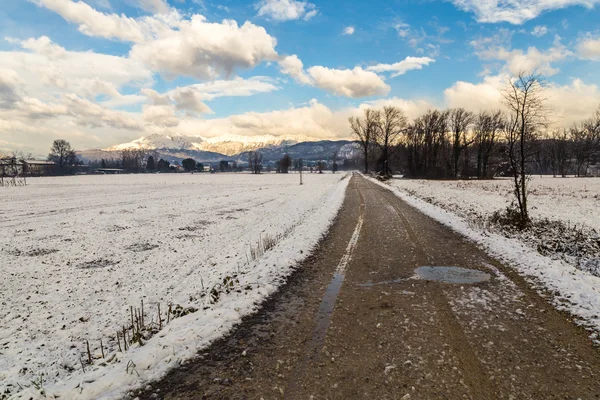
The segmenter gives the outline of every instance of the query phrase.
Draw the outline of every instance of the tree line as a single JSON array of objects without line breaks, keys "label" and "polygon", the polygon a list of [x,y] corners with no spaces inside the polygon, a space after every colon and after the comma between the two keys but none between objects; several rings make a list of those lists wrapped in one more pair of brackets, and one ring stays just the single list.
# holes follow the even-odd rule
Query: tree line
[{"label": "tree line", "polygon": [[530,221],[527,209],[527,174],[540,173],[551,173],[555,176],[574,174],[578,176],[587,176],[591,166],[600,162],[600,107],[590,119],[574,124],[570,129],[552,129],[551,113],[546,92],[546,82],[541,74],[522,72],[516,77],[508,79],[502,91],[504,108],[499,110],[486,110],[476,113],[460,108],[445,110],[431,109],[410,122],[401,109],[391,106],[380,109],[365,109],[362,116],[349,118],[350,129],[360,144],[365,172],[374,171],[384,177],[390,177],[393,171],[412,178],[441,179],[488,179],[497,176],[508,176],[513,178],[516,207],[520,221],[524,226]]},{"label": "tree line", "polygon": [[[414,178],[439,179],[475,178],[489,179],[499,175],[509,176],[516,166],[511,163],[510,157],[517,149],[510,146],[521,146],[521,138],[513,137],[518,128],[515,124],[517,111],[497,110],[474,113],[461,108],[445,110],[429,110],[409,123],[401,108],[389,106],[380,110],[365,109],[362,117],[350,117],[350,128],[360,144],[364,171],[373,171],[385,176],[395,172]],[[567,129],[547,129],[550,125],[547,114],[536,128],[526,127],[523,138],[524,166],[528,173],[550,174],[563,177],[568,175],[587,176],[590,172],[590,166],[600,162],[600,107],[593,116]]]}]

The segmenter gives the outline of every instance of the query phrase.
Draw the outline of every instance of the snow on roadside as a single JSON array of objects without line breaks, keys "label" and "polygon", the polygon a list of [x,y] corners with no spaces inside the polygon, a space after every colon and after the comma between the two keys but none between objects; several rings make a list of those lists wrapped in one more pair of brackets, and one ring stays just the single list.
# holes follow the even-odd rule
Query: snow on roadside
[{"label": "snow on roadside", "polygon": [[[560,221],[572,226],[586,227],[598,230],[600,226],[600,210],[598,206],[600,199],[600,178],[558,178],[533,176],[529,184],[530,193],[529,200],[530,215],[537,220],[546,219]],[[512,181],[508,178],[498,178],[493,180],[448,180],[440,181],[413,179],[395,179],[389,182],[396,187],[441,206],[461,216],[470,218],[476,215],[481,216],[486,219],[494,212],[504,210],[513,200],[513,194]]]},{"label": "snow on roadside", "polygon": [[[298,175],[197,174],[193,175],[131,175],[33,179],[28,187],[0,191],[4,207],[0,211],[0,252],[3,280],[0,284],[0,398],[116,399],[149,381],[161,378],[170,369],[193,357],[201,350],[230,330],[272,293],[310,252],[328,229],[342,204],[349,179],[341,179],[344,174],[306,174],[303,186],[298,185]],[[141,298],[145,303],[147,319],[157,321],[157,304],[161,302],[163,315],[168,303],[197,308],[197,312],[175,319],[141,347],[136,345],[124,353],[118,352],[114,334],[128,319],[129,305],[139,307]],[[254,261],[249,256],[250,248],[267,235],[278,238],[278,244]],[[206,294],[228,278],[235,282],[233,290],[222,292],[214,304]],[[85,340],[89,340],[94,362],[81,371],[87,357]],[[99,339],[103,339],[106,358],[100,358]]]},{"label": "snow on roadside", "polygon": [[[415,192],[410,193],[397,187],[368,178],[379,185],[389,190],[413,207],[475,242],[492,256],[514,268],[531,282],[534,286],[543,291],[548,290],[552,295],[552,302],[557,309],[571,313],[579,324],[595,331],[591,337],[597,340],[600,329],[600,278],[578,269],[560,260],[555,260],[541,255],[516,238],[510,238],[488,231],[472,223],[463,215],[459,215],[455,212],[446,210],[439,205],[435,205],[416,197]],[[477,201],[472,192],[470,202]]]}]

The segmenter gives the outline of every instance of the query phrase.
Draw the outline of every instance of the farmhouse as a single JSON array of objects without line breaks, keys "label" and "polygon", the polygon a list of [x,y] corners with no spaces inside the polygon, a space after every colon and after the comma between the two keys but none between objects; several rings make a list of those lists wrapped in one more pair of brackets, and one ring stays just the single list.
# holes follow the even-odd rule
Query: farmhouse
[{"label": "farmhouse", "polygon": [[35,160],[24,160],[22,163],[22,170],[24,175],[31,176],[43,176],[52,175],[56,174],[57,167],[55,163],[51,161]]}]

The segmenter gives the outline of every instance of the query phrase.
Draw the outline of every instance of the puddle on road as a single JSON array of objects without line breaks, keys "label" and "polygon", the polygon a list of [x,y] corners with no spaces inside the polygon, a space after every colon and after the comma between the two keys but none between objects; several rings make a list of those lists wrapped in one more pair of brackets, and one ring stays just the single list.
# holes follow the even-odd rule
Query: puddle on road
[{"label": "puddle on road", "polygon": [[491,276],[490,274],[477,270],[451,266],[424,266],[416,269],[415,272],[417,278],[430,281],[435,281],[460,284],[467,284],[483,282],[490,280]]},{"label": "puddle on road", "polygon": [[315,321],[315,326],[311,340],[311,346],[315,349],[320,349],[324,341],[330,322],[331,318],[345,275],[339,272],[335,272],[332,279],[327,288],[325,294],[322,299]]}]

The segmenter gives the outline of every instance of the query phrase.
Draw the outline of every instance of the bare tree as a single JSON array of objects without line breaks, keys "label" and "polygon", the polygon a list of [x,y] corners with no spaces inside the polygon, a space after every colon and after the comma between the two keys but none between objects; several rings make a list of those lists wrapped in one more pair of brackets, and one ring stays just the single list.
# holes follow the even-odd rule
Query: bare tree
[{"label": "bare tree", "polygon": [[503,93],[505,104],[508,110],[509,121],[506,127],[507,155],[513,176],[514,192],[518,207],[520,228],[524,228],[531,222],[528,211],[527,164],[531,157],[531,145],[539,131],[548,126],[548,115],[550,111],[544,93],[545,82],[541,74],[521,72],[515,79],[509,79]]},{"label": "bare tree", "polygon": [[377,129],[381,116],[381,112],[371,109],[365,109],[363,118],[357,117],[350,117],[349,120],[351,129],[353,133],[359,140],[362,150],[364,158],[364,167],[365,173],[368,173],[368,159],[372,149]]},{"label": "bare tree", "polygon": [[577,176],[586,176],[592,157],[600,151],[600,107],[593,117],[583,123],[576,125],[571,129],[571,133],[573,141],[573,149],[576,165],[576,172]]},{"label": "bare tree", "polygon": [[62,139],[58,139],[53,142],[50,152],[48,156],[48,160],[54,162],[57,166],[60,171],[65,172],[69,172],[72,166],[77,164],[78,160],[75,151],[71,146],[71,144],[67,141]]},{"label": "bare tree", "polygon": [[483,111],[476,117],[474,126],[475,142],[477,150],[477,175],[478,179],[485,179],[490,177],[489,166],[490,162],[490,158],[493,152],[497,142],[499,134],[504,126],[504,117],[501,110],[493,112]]},{"label": "bare tree", "polygon": [[146,151],[143,147],[139,149],[129,149],[123,150],[121,155],[122,161],[122,169],[128,172],[138,173],[143,171],[146,167],[147,158],[146,157]]},{"label": "bare tree", "polygon": [[448,124],[452,134],[452,174],[453,178],[457,178],[459,174],[459,166],[461,158],[461,155],[466,148],[472,143],[467,136],[469,128],[474,121],[474,114],[462,108],[458,108],[449,111]]},{"label": "bare tree", "polygon": [[279,172],[281,173],[285,173],[285,174],[289,173],[289,169],[292,165],[292,160],[290,156],[286,153],[279,162]]},{"label": "bare tree", "polygon": [[406,130],[406,139],[407,167],[409,175],[413,177],[438,178],[445,178],[449,176],[448,160],[444,159],[448,148],[448,141],[446,135],[447,129],[448,111],[430,110],[423,115],[414,120],[413,124]]},{"label": "bare tree", "polygon": [[382,167],[382,172],[384,176],[391,175],[389,161],[401,140],[402,136],[405,132],[408,125],[408,121],[403,111],[397,107],[389,106],[384,107],[375,129],[374,141],[380,149],[381,153],[379,161]]},{"label": "bare tree", "polygon": [[572,150],[571,152],[572,144],[570,137],[570,131],[566,129],[554,130],[550,135],[548,144],[550,156],[550,164],[554,178],[558,175],[566,177],[571,166]]},{"label": "bare tree", "polygon": [[249,170],[254,174],[260,174],[262,170],[263,155],[261,152],[255,151],[249,151],[248,154]]}]

